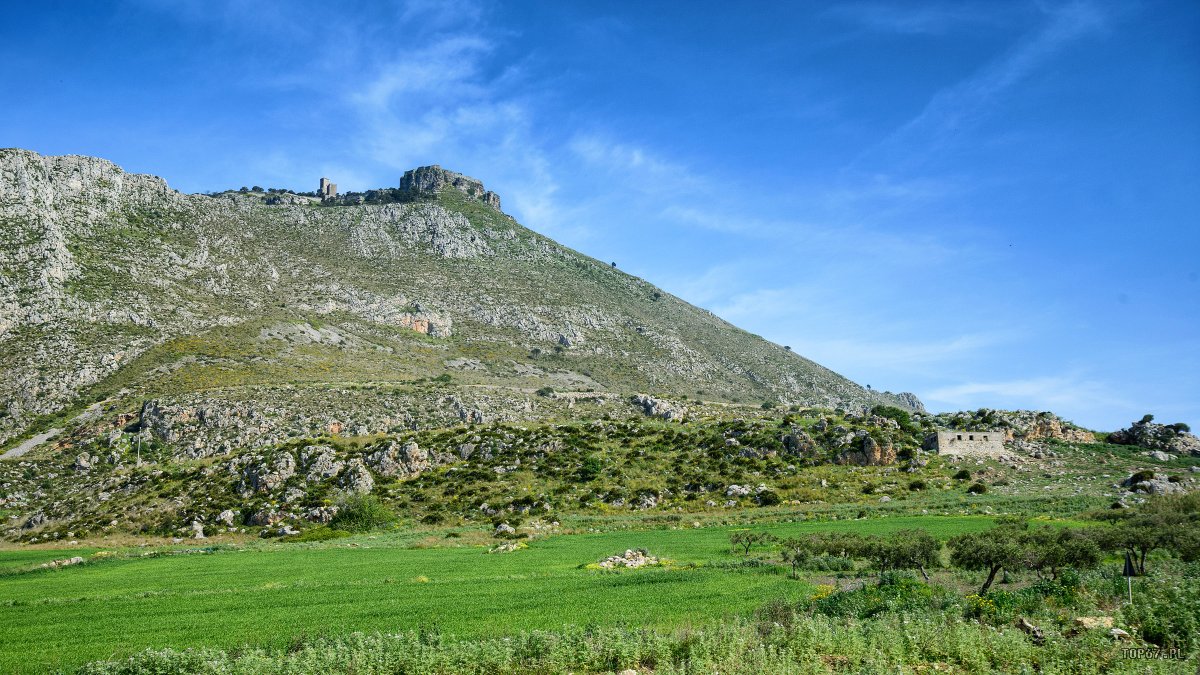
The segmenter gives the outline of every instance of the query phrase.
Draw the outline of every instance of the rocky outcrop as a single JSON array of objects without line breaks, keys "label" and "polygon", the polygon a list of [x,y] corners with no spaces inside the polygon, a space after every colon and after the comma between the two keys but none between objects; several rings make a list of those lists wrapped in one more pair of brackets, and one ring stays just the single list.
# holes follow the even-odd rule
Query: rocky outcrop
[{"label": "rocky outcrop", "polygon": [[417,443],[410,441],[402,445],[396,442],[391,442],[386,447],[371,454],[366,457],[366,464],[383,476],[406,478],[414,476],[430,469],[433,465],[430,459],[429,453],[419,447]]},{"label": "rocky outcrop", "polygon": [[374,480],[370,472],[360,459],[351,459],[347,464],[339,484],[348,492],[359,494],[368,494],[374,489]]},{"label": "rocky outcrop", "polygon": [[1095,434],[1051,413],[1024,410],[1010,411],[982,408],[977,410],[941,414],[925,417],[917,415],[918,419],[929,419],[941,429],[996,431],[1005,433],[1004,441],[1009,442],[1020,440],[1026,441],[1049,440],[1077,443],[1095,443]]},{"label": "rocky outcrop", "polygon": [[257,461],[249,464],[243,471],[243,490],[248,492],[267,493],[275,491],[282,487],[296,472],[296,462],[294,456],[289,452],[280,452],[270,459]]},{"label": "rocky outcrop", "polygon": [[1120,485],[1131,492],[1158,495],[1177,493],[1186,491],[1183,485],[1173,481],[1165,474],[1148,471],[1139,471],[1122,481]]},{"label": "rocky outcrop", "polygon": [[1184,455],[1200,456],[1200,439],[1188,431],[1185,425],[1178,424],[1168,425],[1156,423],[1149,417],[1134,423],[1129,428],[1112,432],[1108,437],[1108,442],[1121,445],[1133,445],[1149,449]]},{"label": "rocky outcrop", "polygon": [[642,410],[645,415],[652,417],[657,417],[666,420],[675,420],[682,419],[686,414],[686,408],[645,394],[637,394],[632,397],[632,402]]},{"label": "rocky outcrop", "polygon": [[448,188],[457,190],[498,210],[501,208],[499,196],[493,192],[485,190],[481,181],[461,174],[443,169],[437,165],[418,168],[405,172],[400,181],[399,188],[404,191],[429,194],[436,193]]},{"label": "rocky outcrop", "polygon": [[861,439],[859,448],[848,450],[838,455],[834,462],[841,464],[851,464],[861,466],[881,466],[893,464],[897,457],[896,449],[890,441],[885,441],[882,445],[869,435],[863,435]]},{"label": "rocky outcrop", "polygon": [[1029,441],[1046,439],[1080,443],[1092,443],[1096,441],[1094,432],[1070,425],[1056,416],[1039,416],[1024,429],[1024,439]]},{"label": "rocky outcrop", "polygon": [[622,568],[633,569],[648,566],[656,566],[661,564],[659,559],[651,554],[645,549],[628,549],[622,554],[609,556],[595,564],[602,569],[613,569]]}]

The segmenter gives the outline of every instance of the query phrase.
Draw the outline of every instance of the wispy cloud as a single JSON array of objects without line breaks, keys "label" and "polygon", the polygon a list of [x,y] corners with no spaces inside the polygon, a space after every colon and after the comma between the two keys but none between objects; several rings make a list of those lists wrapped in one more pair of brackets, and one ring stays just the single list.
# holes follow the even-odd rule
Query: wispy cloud
[{"label": "wispy cloud", "polygon": [[959,410],[984,406],[1044,410],[1083,410],[1105,408],[1135,410],[1134,404],[1116,392],[1108,383],[1074,373],[1006,380],[972,381],[936,388],[926,393],[926,402],[935,408]]},{"label": "wispy cloud", "polygon": [[890,4],[875,2],[852,2],[838,4],[826,12],[827,16],[839,19],[872,31],[904,34],[941,34],[968,26],[992,25],[1002,21],[1006,15],[1005,8],[994,3],[978,4],[963,2],[918,4],[914,3]]},{"label": "wispy cloud", "polygon": [[920,113],[892,133],[880,143],[859,156],[853,165],[859,165],[881,158],[906,165],[916,164],[937,153],[953,140],[962,136],[974,128],[993,111],[1003,95],[1042,66],[1047,60],[1072,42],[1104,29],[1108,22],[1108,15],[1100,6],[1089,2],[1078,1],[1048,9],[1041,25],[1018,40],[1011,49],[966,79],[936,93]]}]

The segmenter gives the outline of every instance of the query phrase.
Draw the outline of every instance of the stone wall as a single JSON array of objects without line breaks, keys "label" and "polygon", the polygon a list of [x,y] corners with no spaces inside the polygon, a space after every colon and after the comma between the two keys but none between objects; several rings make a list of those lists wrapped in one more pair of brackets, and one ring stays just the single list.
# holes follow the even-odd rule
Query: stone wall
[{"label": "stone wall", "polygon": [[937,451],[939,455],[994,457],[998,457],[1005,454],[1004,442],[1006,433],[1002,431],[981,431],[947,430],[937,432]]}]

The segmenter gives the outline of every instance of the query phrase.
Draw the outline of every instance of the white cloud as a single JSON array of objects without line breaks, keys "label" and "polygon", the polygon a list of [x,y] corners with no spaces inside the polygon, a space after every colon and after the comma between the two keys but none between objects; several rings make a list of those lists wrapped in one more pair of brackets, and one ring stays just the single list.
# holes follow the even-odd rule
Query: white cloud
[{"label": "white cloud", "polygon": [[1133,410],[1134,404],[1118,394],[1106,383],[1074,374],[1064,374],[1007,380],[985,381],[972,381],[935,388],[925,394],[927,406],[953,410],[971,409],[983,406],[1058,411],[1090,411],[1115,408]]}]

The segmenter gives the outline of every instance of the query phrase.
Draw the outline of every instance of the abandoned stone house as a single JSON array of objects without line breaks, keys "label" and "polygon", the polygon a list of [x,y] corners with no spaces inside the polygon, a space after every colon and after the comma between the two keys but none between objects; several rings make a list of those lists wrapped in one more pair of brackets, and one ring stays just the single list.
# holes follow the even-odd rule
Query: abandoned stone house
[{"label": "abandoned stone house", "polygon": [[995,457],[1005,453],[1004,445],[1005,431],[984,431],[946,430],[937,432],[936,447],[938,454],[943,455],[976,456],[986,456]]},{"label": "abandoned stone house", "polygon": [[331,182],[328,178],[322,177],[319,184],[318,196],[323,200],[335,197],[337,196],[337,185]]}]

